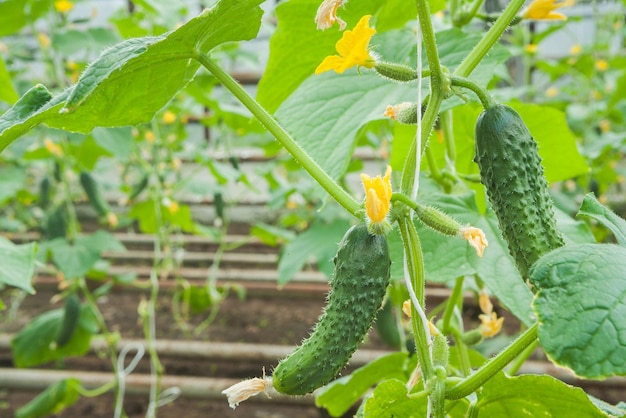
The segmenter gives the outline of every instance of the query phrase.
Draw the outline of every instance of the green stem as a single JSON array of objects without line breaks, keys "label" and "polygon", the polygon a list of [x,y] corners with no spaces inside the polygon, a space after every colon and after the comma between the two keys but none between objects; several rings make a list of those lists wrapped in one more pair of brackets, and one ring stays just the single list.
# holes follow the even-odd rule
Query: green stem
[{"label": "green stem", "polygon": [[245,91],[242,86],[218,65],[211,60],[209,56],[197,50],[193,57],[200,62],[204,67],[216,77],[221,84],[225,87],[256,117],[293,157],[336,201],[355,217],[360,218],[361,204],[335,182],[295,141],[264,108]]},{"label": "green stem", "polygon": [[510,375],[515,375],[523,364],[530,356],[538,345],[539,341],[536,340],[528,346],[512,363],[507,372]]},{"label": "green stem", "polygon": [[441,330],[444,335],[448,335],[451,331],[451,327],[450,324],[452,316],[459,300],[462,302],[464,276],[460,276],[456,281],[452,293],[447,302],[443,317],[443,325]]},{"label": "green stem", "polygon": [[416,344],[416,350],[424,381],[427,381],[434,374],[434,369],[429,349],[429,345],[430,341],[427,337],[426,331],[428,324],[424,322],[423,307],[425,304],[425,282],[423,256],[419,239],[413,221],[408,214],[398,217],[398,224],[404,248],[407,269],[411,287],[417,300],[411,302],[411,319],[412,327]]},{"label": "green stem", "polygon": [[538,323],[535,323],[504,350],[490,360],[473,374],[446,391],[446,399],[454,400],[463,398],[469,395],[475,391],[494,375],[500,371],[531,344],[534,343],[537,338]]},{"label": "green stem", "polygon": [[452,75],[465,77],[469,76],[471,73],[487,54],[516,17],[517,14],[524,4],[525,0],[511,0],[503,12],[498,18],[494,24],[456,69]]},{"label": "green stem", "polygon": [[[422,39],[430,71],[430,99],[421,120],[421,126],[426,128],[421,130],[421,146],[419,152],[423,152],[433,127],[435,123],[444,94],[444,76],[439,59],[435,35],[432,23],[428,2],[425,0],[417,0],[416,2]],[[402,173],[401,190],[410,195],[416,180],[417,166],[417,141],[412,142]],[[421,102],[416,105],[420,106]]]},{"label": "green stem", "polygon": [[467,78],[454,75],[450,76],[451,85],[465,88],[470,90],[476,94],[481,102],[482,106],[486,109],[493,107],[496,103],[487,90],[483,88],[478,84],[472,80]]},{"label": "green stem", "polygon": [[471,363],[469,357],[468,349],[466,344],[462,340],[461,332],[456,329],[452,329],[452,333],[454,337],[457,350],[459,357],[460,366],[464,376],[470,375],[471,371]]},{"label": "green stem", "polygon": [[456,146],[454,138],[453,125],[453,117],[452,110],[448,110],[441,113],[440,116],[440,124],[443,138],[446,148],[446,161],[448,169],[453,173],[456,173]]}]

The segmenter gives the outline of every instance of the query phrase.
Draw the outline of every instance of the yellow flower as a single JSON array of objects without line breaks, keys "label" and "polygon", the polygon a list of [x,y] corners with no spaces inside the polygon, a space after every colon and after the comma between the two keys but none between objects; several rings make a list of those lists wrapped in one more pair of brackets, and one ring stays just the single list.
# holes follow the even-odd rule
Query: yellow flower
[{"label": "yellow flower", "polygon": [[538,48],[537,44],[529,43],[531,44],[526,45],[524,48],[525,51],[530,54],[535,54]]},{"label": "yellow flower", "polygon": [[58,12],[62,13],[66,13],[72,10],[74,5],[73,2],[66,0],[56,0],[54,3],[54,7]]},{"label": "yellow flower", "polygon": [[37,35],[38,40],[42,47],[47,48],[51,45],[51,41],[49,37],[45,33],[41,32],[40,31]]},{"label": "yellow flower", "polygon": [[557,96],[559,92],[558,88],[554,87],[551,87],[546,90],[546,96],[551,98]]},{"label": "yellow flower", "polygon": [[599,71],[606,71],[609,67],[609,65],[607,61],[602,59],[600,59],[595,62],[595,68]]},{"label": "yellow flower", "polygon": [[410,300],[406,300],[403,302],[402,309],[403,313],[409,318],[411,318],[411,302]]},{"label": "yellow flower", "polygon": [[484,233],[481,229],[469,226],[463,226],[459,231],[459,236],[467,240],[471,247],[473,247],[479,257],[482,257],[485,249],[488,245],[488,241]]},{"label": "yellow flower", "polygon": [[571,6],[575,4],[574,0],[564,0],[559,2],[558,0],[534,0],[522,13],[522,17],[526,19],[541,20],[567,20],[566,16],[560,13],[553,11],[559,8]]},{"label": "yellow flower", "polygon": [[380,175],[372,178],[365,174],[361,174],[361,178],[365,189],[365,204],[367,216],[371,225],[384,225],[390,208],[390,200],[392,192],[390,179],[391,173],[391,167],[387,166],[386,174],[382,179]]},{"label": "yellow flower", "polygon": [[51,138],[46,138],[44,141],[44,147],[52,154],[58,157],[61,157],[63,153],[61,147],[50,139]]},{"label": "yellow flower", "polygon": [[144,135],[145,138],[147,142],[152,143],[154,142],[155,138],[154,132],[150,130],[148,130]]},{"label": "yellow flower", "polygon": [[176,120],[176,115],[172,112],[168,110],[169,111],[164,112],[162,119],[165,124],[171,124],[175,122]]},{"label": "yellow flower", "polygon": [[605,133],[611,130],[611,123],[608,119],[604,119],[599,122],[599,127],[601,131],[601,132]]},{"label": "yellow flower", "polygon": [[582,46],[579,44],[574,44],[570,49],[570,54],[573,55],[578,55],[582,50]]},{"label": "yellow flower", "polygon": [[330,28],[336,21],[339,24],[340,30],[344,30],[346,26],[346,22],[339,18],[336,14],[338,8],[343,5],[343,0],[324,0],[318,9],[316,15],[315,20],[318,30],[325,30]]},{"label": "yellow flower", "polygon": [[375,59],[371,56],[368,48],[371,37],[376,33],[375,29],[369,27],[370,14],[362,17],[353,30],[348,30],[344,32],[342,37],[336,44],[336,50],[339,55],[327,56],[315,70],[315,74],[319,74],[326,71],[333,70],[338,73],[342,73],[347,69],[356,66],[363,66],[367,68],[372,68],[375,64]]},{"label": "yellow flower", "polygon": [[478,316],[481,321],[481,326],[480,328],[482,336],[487,338],[492,337],[498,334],[501,330],[503,324],[504,318],[498,318],[496,313],[492,312],[491,314],[482,314]]},{"label": "yellow flower", "polygon": [[479,294],[479,306],[481,310],[484,314],[491,314],[493,311],[493,306],[490,300],[489,296],[486,291],[482,290],[481,290]]},{"label": "yellow flower", "polygon": [[179,204],[175,201],[171,201],[167,203],[167,208],[170,213],[170,214],[175,215],[180,209],[180,208]]},{"label": "yellow flower", "polygon": [[111,227],[115,228],[120,223],[116,214],[112,212],[108,212],[106,216],[107,222]]}]

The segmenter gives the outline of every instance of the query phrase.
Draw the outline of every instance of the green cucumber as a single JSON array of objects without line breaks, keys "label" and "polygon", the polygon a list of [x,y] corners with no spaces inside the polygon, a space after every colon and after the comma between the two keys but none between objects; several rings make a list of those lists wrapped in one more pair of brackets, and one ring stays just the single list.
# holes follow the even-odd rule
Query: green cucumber
[{"label": "green cucumber", "polygon": [[523,278],[527,278],[530,267],[542,254],[564,245],[564,241],[556,226],[556,221],[553,208],[536,143],[519,114],[513,109],[505,105],[499,104],[486,110],[479,116],[476,126],[475,161],[480,169],[481,182],[485,185],[490,203],[499,221],[499,225],[510,252]]},{"label": "green cucumber", "polygon": [[328,383],[340,373],[367,333],[382,303],[390,277],[390,257],[386,237],[369,234],[366,224],[360,224],[348,229],[341,242],[334,261],[335,269],[327,304],[310,337],[288,357],[281,361],[273,372],[272,380],[274,388],[279,392],[290,395],[301,395],[309,393]]},{"label": "green cucumber", "polygon": [[66,300],[61,327],[57,335],[56,341],[57,347],[62,347],[70,341],[78,325],[78,321],[80,316],[80,301],[78,297],[75,293],[72,293]]},{"label": "green cucumber", "polygon": [[133,201],[147,188],[149,181],[149,175],[148,173],[144,173],[140,179],[131,189],[128,197],[128,201]]},{"label": "green cucumber", "polygon": [[66,237],[69,220],[68,210],[66,204],[62,203],[50,209],[45,219],[43,226],[43,235],[46,240],[52,240],[56,238]]},{"label": "green cucumber", "polygon": [[45,210],[49,205],[51,201],[52,191],[52,180],[48,177],[44,177],[41,181],[39,187],[39,206]]},{"label": "green cucumber", "polygon": [[102,193],[98,184],[91,174],[83,170],[80,174],[80,182],[87,196],[89,201],[92,206],[96,211],[99,216],[106,216],[111,210]]}]

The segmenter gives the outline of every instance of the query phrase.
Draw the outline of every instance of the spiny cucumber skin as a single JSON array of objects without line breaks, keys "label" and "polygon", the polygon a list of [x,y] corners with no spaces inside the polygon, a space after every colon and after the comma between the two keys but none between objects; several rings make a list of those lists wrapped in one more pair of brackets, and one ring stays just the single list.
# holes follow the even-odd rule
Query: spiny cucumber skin
[{"label": "spiny cucumber skin", "polygon": [[87,196],[89,201],[92,206],[96,211],[99,216],[105,216],[110,210],[109,206],[101,192],[98,184],[94,178],[88,172],[82,171],[80,174],[80,182]]},{"label": "spiny cucumber skin", "polygon": [[481,181],[485,185],[491,205],[499,221],[499,225],[510,252],[523,278],[527,278],[529,269],[534,262],[545,253],[564,245],[563,239],[556,227],[556,221],[553,208],[536,143],[520,116],[513,108],[499,104],[485,111],[480,116],[476,125],[476,153],[475,159],[480,169]]},{"label": "spiny cucumber skin", "polygon": [[338,252],[335,258],[335,270],[325,309],[308,339],[289,356],[281,361],[274,371],[272,379],[274,388],[279,392],[290,395],[305,395],[326,384],[336,377],[345,366],[369,330],[382,303],[390,277],[390,257],[386,236],[370,235],[365,224],[359,224],[349,229],[340,243]]}]

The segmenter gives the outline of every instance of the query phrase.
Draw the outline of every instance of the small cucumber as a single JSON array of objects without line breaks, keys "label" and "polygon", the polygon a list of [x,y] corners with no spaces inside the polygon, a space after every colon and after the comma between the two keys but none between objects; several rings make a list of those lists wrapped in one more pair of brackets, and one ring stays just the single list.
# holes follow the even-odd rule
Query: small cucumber
[{"label": "small cucumber", "polygon": [[39,206],[45,210],[49,205],[51,201],[52,190],[52,180],[48,177],[44,177],[41,181],[39,187]]},{"label": "small cucumber", "polygon": [[61,326],[57,335],[56,341],[57,347],[62,347],[70,341],[77,327],[80,314],[80,301],[78,297],[74,292],[66,300],[63,318]]},{"label": "small cucumber", "polygon": [[133,201],[145,190],[148,185],[149,181],[149,177],[148,173],[144,173],[138,182],[134,185],[133,185],[131,189],[128,197],[128,201]]},{"label": "small cucumber", "polygon": [[382,303],[390,277],[390,257],[386,236],[370,235],[365,224],[359,224],[349,229],[340,243],[335,260],[335,269],[327,304],[310,337],[288,357],[281,361],[274,371],[272,378],[274,388],[279,392],[291,395],[301,395],[310,393],[329,382],[340,373],[367,333]]},{"label": "small cucumber", "polygon": [[89,201],[92,206],[96,211],[99,216],[105,216],[111,211],[109,206],[101,192],[100,188],[98,184],[91,174],[85,171],[80,172],[80,182],[87,196]]},{"label": "small cucumber", "polygon": [[475,161],[480,169],[481,181],[485,186],[492,207],[499,221],[499,225],[510,252],[523,278],[527,278],[530,266],[544,253],[564,245],[563,239],[556,227],[556,222],[553,208],[536,143],[520,116],[515,110],[505,105],[499,104],[483,112],[478,119],[475,132],[476,140],[476,148]]},{"label": "small cucumber", "polygon": [[57,206],[52,208],[48,213],[43,226],[43,234],[46,240],[51,240],[62,237],[66,237],[69,218],[67,210],[67,207],[63,202]]}]

